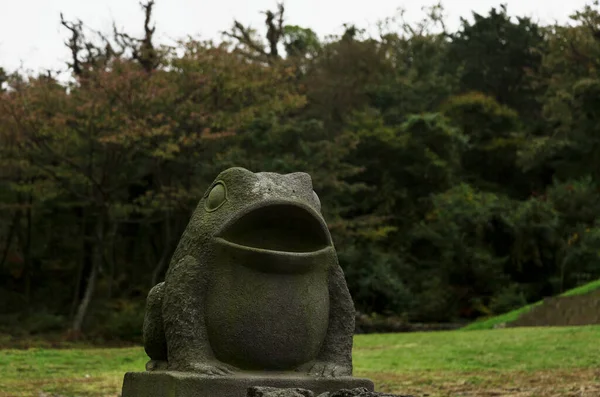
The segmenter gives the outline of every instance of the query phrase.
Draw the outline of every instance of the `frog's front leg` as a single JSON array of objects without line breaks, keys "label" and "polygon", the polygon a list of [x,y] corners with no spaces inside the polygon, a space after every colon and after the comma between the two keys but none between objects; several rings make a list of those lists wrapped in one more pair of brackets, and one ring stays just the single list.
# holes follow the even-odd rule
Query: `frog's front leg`
[{"label": "frog's front leg", "polygon": [[330,268],[328,279],[330,302],[330,309],[328,329],[323,345],[317,359],[300,367],[297,371],[305,372],[312,376],[325,377],[352,376],[352,349],[355,324],[355,312],[354,305],[341,268],[337,263]]},{"label": "frog's front leg", "polygon": [[167,274],[165,284],[165,291],[162,309],[168,357],[168,370],[199,373],[209,375],[226,375],[232,373],[236,368],[219,361],[215,358],[208,339],[204,310],[207,285],[207,271],[203,265],[192,256],[186,256],[170,268]]}]

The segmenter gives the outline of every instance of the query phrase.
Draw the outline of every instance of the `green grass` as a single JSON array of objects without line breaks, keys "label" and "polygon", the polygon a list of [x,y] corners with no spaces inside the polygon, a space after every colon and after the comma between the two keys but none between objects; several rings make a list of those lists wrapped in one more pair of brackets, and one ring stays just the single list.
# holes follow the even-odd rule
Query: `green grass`
[{"label": "green grass", "polygon": [[512,371],[517,370],[532,371],[567,368],[591,368],[600,366],[600,345],[597,340],[600,336],[600,326],[581,327],[511,328],[490,331],[475,331],[468,333],[454,331],[446,332],[360,335],[355,337],[356,347],[354,354],[357,370],[362,372],[378,371],[470,371],[491,370]]},{"label": "green grass", "polygon": [[38,396],[40,391],[48,393],[57,393],[61,395],[94,396],[116,395],[122,381],[123,374],[128,371],[143,370],[146,360],[143,348],[135,348],[115,348],[111,349],[87,348],[52,349],[36,348],[25,350],[0,350],[0,396]]},{"label": "green grass", "polygon": [[597,280],[581,286],[570,290],[565,292],[566,293],[561,294],[561,296],[572,296],[581,295],[592,292],[596,290],[600,289],[600,280]]},{"label": "green grass", "polygon": [[[481,390],[510,381],[529,385],[537,373],[563,373],[568,375],[552,375],[553,380],[600,368],[600,326],[556,328],[514,328],[491,331],[418,333],[359,335],[355,337],[354,363],[356,375],[374,379],[380,390],[393,392],[426,391],[432,396],[445,396],[458,387]],[[0,397],[40,396],[40,392],[62,396],[118,396],[124,373],[130,371],[143,371],[146,358],[142,347],[104,349],[92,348],[0,350]],[[586,378],[586,385],[595,380]]]},{"label": "green grass", "polygon": [[[497,316],[495,316],[478,320],[460,329],[465,331],[493,329],[494,327],[505,323],[509,323],[515,321],[523,314],[529,311],[534,307],[542,304],[544,301],[539,301]],[[567,291],[559,296],[570,296],[583,295],[594,291],[600,289],[600,280],[597,280],[581,286]]]}]

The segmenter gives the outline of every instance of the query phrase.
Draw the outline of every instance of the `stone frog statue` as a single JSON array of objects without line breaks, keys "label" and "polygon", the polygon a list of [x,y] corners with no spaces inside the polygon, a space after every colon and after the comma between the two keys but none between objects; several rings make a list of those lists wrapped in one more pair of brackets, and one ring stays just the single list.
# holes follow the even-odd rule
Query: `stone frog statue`
[{"label": "stone frog statue", "polygon": [[146,370],[169,370],[219,376],[242,371],[299,371],[308,375],[320,377],[350,376],[352,372],[352,343],[355,311],[327,225],[321,213],[319,198],[313,190],[311,178],[307,173],[278,174],[274,173],[254,173],[238,167],[221,172],[200,201],[173,255],[164,282],[155,286],[148,295],[144,328],[144,347],[150,359],[146,366]]}]

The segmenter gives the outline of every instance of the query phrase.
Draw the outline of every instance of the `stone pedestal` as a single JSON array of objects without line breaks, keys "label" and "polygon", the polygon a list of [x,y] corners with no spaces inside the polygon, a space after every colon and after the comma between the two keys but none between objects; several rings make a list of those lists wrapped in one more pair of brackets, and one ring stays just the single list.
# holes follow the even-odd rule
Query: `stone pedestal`
[{"label": "stone pedestal", "polygon": [[316,395],[327,392],[333,392],[343,389],[365,388],[370,391],[374,390],[374,383],[367,379],[349,377],[327,378],[317,378],[300,375],[281,374],[265,372],[257,373],[242,373],[231,376],[208,376],[168,371],[170,372],[130,372],[125,374],[122,392],[122,397],[246,397],[248,388],[257,386],[264,387],[287,388],[298,388],[313,391]]}]

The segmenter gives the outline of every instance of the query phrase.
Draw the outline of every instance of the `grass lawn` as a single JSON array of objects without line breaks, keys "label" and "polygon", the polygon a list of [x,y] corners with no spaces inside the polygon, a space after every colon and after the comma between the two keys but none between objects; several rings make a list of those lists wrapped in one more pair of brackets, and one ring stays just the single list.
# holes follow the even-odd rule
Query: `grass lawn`
[{"label": "grass lawn", "polygon": [[[519,308],[507,313],[492,317],[476,321],[461,329],[467,331],[492,329],[496,326],[502,324],[512,322],[518,319],[521,314],[528,312],[532,308],[543,303],[543,301],[538,301],[538,302]],[[559,296],[570,296],[583,295],[594,291],[600,289],[600,280],[595,280],[595,281],[567,291]]]},{"label": "grass lawn", "polygon": [[[360,335],[356,337],[354,355],[355,375],[368,377],[374,380],[379,391],[434,397],[451,396],[489,397],[494,396],[537,397],[564,396],[591,397],[600,395],[600,326],[566,328],[519,328],[488,331],[387,334],[377,335]],[[65,396],[118,396],[124,372],[143,370],[146,359],[142,347],[128,348],[80,348],[58,349],[34,348],[26,350],[0,350],[0,396],[32,396],[36,397]]]}]

